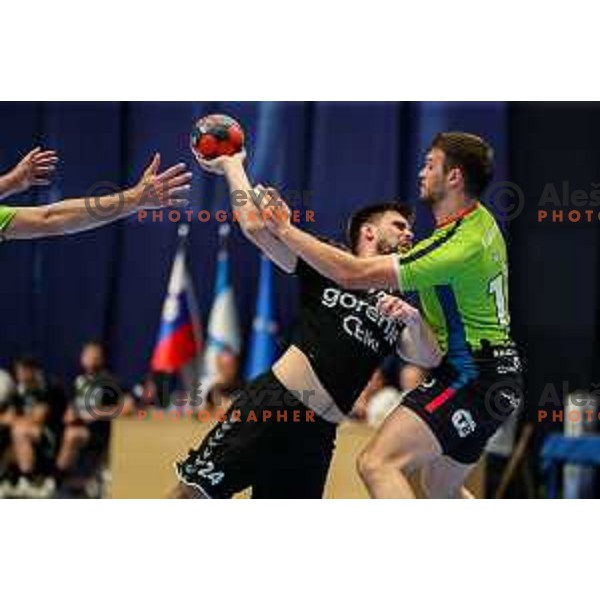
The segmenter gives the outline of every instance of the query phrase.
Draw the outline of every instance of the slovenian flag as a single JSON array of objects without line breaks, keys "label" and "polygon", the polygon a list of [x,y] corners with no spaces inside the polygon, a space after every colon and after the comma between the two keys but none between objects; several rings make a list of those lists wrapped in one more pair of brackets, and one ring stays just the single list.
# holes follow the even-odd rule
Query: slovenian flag
[{"label": "slovenian flag", "polygon": [[207,333],[207,340],[202,372],[205,379],[217,375],[216,363],[218,354],[225,349],[239,356],[241,349],[241,340],[238,320],[235,305],[233,288],[230,275],[230,263],[227,242],[231,227],[227,224],[223,224],[219,229],[220,249],[218,254],[214,298],[209,317]]},{"label": "slovenian flag", "polygon": [[158,337],[154,350],[151,362],[152,371],[175,373],[183,371],[185,367],[196,364],[202,347],[202,342],[200,321],[193,291],[192,282],[187,268],[185,247],[182,243],[176,254],[170,276],[167,295],[163,307]]},{"label": "slovenian flag", "polygon": [[251,379],[269,370],[277,357],[277,347],[276,340],[277,326],[275,318],[275,310],[273,294],[274,287],[273,276],[273,266],[271,262],[265,255],[261,253],[258,291],[254,321],[253,322],[251,339],[245,374],[246,379]]}]

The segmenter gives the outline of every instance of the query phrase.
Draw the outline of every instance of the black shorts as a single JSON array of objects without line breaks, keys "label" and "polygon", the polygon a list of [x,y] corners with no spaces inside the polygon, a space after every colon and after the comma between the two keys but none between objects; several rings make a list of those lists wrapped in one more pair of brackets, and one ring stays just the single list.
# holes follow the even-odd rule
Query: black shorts
[{"label": "black shorts", "polygon": [[89,423],[88,426],[90,434],[89,448],[95,452],[101,453],[107,450],[109,445],[110,431],[110,420],[99,419]]},{"label": "black shorts", "polygon": [[488,347],[484,352],[474,355],[472,365],[465,369],[444,361],[424,383],[406,395],[402,405],[415,413],[426,423],[441,445],[444,454],[460,463],[467,464],[475,463],[481,456],[488,440],[522,402],[522,387],[521,364],[517,350],[512,347]]},{"label": "black shorts", "polygon": [[281,384],[270,370],[249,383],[238,393],[226,414],[204,439],[198,449],[191,450],[185,460],[176,464],[177,475],[182,482],[197,489],[210,498],[228,498],[251,485],[253,498],[321,498],[335,445],[336,425],[325,421],[308,408]]}]

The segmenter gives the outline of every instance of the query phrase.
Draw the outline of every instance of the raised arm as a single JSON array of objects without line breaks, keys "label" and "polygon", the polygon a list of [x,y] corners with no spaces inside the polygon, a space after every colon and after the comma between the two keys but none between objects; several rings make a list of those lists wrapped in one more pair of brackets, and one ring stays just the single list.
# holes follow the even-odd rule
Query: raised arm
[{"label": "raised arm", "polygon": [[70,199],[38,207],[16,207],[3,219],[4,227],[0,235],[7,239],[26,239],[67,234],[96,228],[129,215],[141,209],[149,209],[180,205],[187,202],[183,197],[190,187],[189,182],[192,176],[185,165],[180,163],[159,174],[160,157],[157,153],[137,184],[129,189],[104,196]]},{"label": "raised arm", "polygon": [[295,271],[298,257],[267,228],[262,217],[262,213],[268,200],[268,191],[260,186],[253,188],[246,173],[243,163],[244,152],[232,157],[224,156],[208,161],[197,158],[198,162],[205,171],[225,176],[230,193],[231,207],[244,234],[248,239],[262,250],[268,257],[284,271],[290,273]]}]

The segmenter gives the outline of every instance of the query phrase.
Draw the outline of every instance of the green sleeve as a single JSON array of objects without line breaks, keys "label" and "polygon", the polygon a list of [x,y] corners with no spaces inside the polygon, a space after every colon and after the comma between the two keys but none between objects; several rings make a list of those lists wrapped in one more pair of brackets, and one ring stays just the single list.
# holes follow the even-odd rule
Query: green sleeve
[{"label": "green sleeve", "polygon": [[437,285],[447,285],[462,271],[476,249],[472,244],[466,243],[464,237],[457,235],[445,235],[427,243],[423,246],[418,245],[409,253],[398,257],[399,289],[404,292],[433,287]]},{"label": "green sleeve", "polygon": [[11,207],[4,206],[0,206],[0,232],[4,231],[10,223],[16,214],[16,209]]}]

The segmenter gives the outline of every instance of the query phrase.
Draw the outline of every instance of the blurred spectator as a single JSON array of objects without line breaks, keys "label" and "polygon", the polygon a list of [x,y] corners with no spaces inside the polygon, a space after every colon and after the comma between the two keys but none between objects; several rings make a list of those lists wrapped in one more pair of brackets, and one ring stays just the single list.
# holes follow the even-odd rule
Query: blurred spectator
[{"label": "blurred spectator", "polygon": [[13,379],[8,371],[0,369],[0,410],[4,406],[14,392],[15,386]]},{"label": "blurred spectator", "polygon": [[9,414],[8,410],[11,397],[14,394],[15,388],[14,382],[9,372],[4,370],[0,369],[0,483],[5,479],[8,466],[10,442],[11,438],[11,429],[9,419]]},{"label": "blurred spectator", "polygon": [[129,403],[138,408],[156,408],[167,407],[169,403],[169,394],[172,386],[171,383],[172,376],[168,373],[156,372],[151,372],[146,375],[141,383],[135,385],[127,395]]},{"label": "blurred spectator", "polygon": [[378,368],[374,372],[371,378],[355,403],[351,412],[351,417],[360,421],[367,421],[367,415],[368,407],[374,395],[385,387],[385,376],[382,368]]},{"label": "blurred spectator", "polygon": [[110,419],[118,415],[121,397],[120,389],[115,379],[106,368],[104,349],[99,343],[90,342],[83,347],[80,360],[82,372],[74,381],[74,396],[63,417],[64,430],[59,450],[56,459],[56,473],[57,483],[62,483],[67,476],[88,475],[78,471],[86,471],[85,466],[80,461],[84,449],[91,460],[94,470],[108,448],[110,428]]},{"label": "blurred spectator", "polygon": [[56,447],[56,442],[59,431],[57,415],[61,413],[64,406],[64,395],[59,387],[48,382],[37,362],[30,358],[20,358],[15,363],[16,390],[6,403],[2,418],[5,425],[9,426],[11,432],[12,452],[14,460],[13,470],[10,474],[11,483],[16,483],[10,494],[19,497],[48,497],[54,492],[54,482],[48,476]]}]

